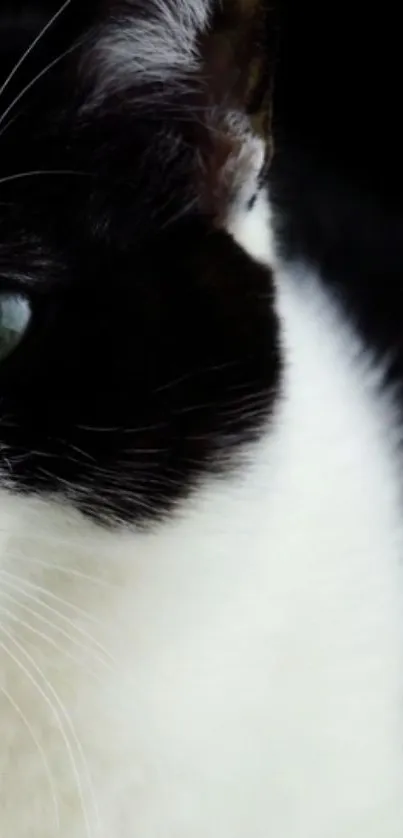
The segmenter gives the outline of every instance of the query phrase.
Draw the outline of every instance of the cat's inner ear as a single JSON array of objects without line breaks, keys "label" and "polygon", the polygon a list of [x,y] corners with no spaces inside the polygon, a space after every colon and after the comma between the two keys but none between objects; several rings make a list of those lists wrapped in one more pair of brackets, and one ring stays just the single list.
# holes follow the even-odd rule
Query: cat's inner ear
[{"label": "cat's inner ear", "polygon": [[273,15],[266,0],[220,0],[212,5],[208,26],[198,40],[201,77],[204,81],[203,93],[206,105],[204,112],[204,136],[199,139],[201,167],[201,191],[206,207],[220,225],[237,206],[246,206],[255,196],[263,171],[270,161],[272,153],[271,112],[273,73],[273,49],[269,48],[268,38],[274,29]]},{"label": "cat's inner ear", "polygon": [[253,199],[261,173],[271,154],[271,93],[273,56],[268,44],[268,35],[273,31],[270,0],[129,0],[118,2],[106,2],[106,14],[96,29],[89,67],[93,79],[92,96],[95,107],[105,107],[108,101],[132,103],[134,115],[139,119],[152,116],[159,131],[163,127],[178,139],[178,149],[182,144],[193,149],[192,168],[189,172],[201,207],[220,227],[234,204],[247,203]]},{"label": "cat's inner ear", "polygon": [[272,0],[218,0],[212,3],[208,29],[202,39],[201,55],[216,101],[230,105],[235,110],[248,116],[254,132],[267,142],[270,138],[271,124],[271,111],[276,29]]}]

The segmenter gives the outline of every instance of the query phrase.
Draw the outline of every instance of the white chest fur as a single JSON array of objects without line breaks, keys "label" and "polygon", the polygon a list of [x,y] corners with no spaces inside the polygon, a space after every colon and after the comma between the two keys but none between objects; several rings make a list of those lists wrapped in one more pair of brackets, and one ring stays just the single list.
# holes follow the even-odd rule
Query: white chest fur
[{"label": "white chest fur", "polygon": [[105,533],[62,508],[1,493],[0,511],[0,833],[8,838],[337,838],[400,838],[403,829],[402,586],[400,571],[403,538],[392,408],[376,392],[376,376],[313,283],[278,273],[279,305],[287,363],[282,401],[263,441],[245,455],[244,469],[226,482],[208,484],[171,522],[152,534]]}]

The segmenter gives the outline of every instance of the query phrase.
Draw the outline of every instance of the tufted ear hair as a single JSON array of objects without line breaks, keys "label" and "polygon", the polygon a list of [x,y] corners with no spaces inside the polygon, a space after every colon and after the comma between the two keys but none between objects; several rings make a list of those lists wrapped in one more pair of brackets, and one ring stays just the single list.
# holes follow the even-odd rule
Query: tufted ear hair
[{"label": "tufted ear hair", "polygon": [[247,116],[255,133],[267,141],[270,135],[271,125],[271,110],[277,31],[272,0],[218,0],[213,3],[209,27],[204,36],[202,54],[214,97],[219,102],[224,103]]},{"label": "tufted ear hair", "polygon": [[230,208],[247,205],[253,200],[272,155],[272,115],[271,111],[276,32],[273,10],[268,0],[221,0],[213,4],[208,26],[199,41],[201,72],[206,81],[204,90],[207,106],[205,110],[205,133],[199,144],[205,203],[220,224],[227,216]]},{"label": "tufted ear hair", "polygon": [[91,81],[90,102],[95,109],[119,102],[127,108],[129,102],[138,117],[153,118],[161,135],[161,128],[175,138],[176,147],[193,149],[190,177],[202,211],[213,217],[216,224],[221,227],[236,204],[247,204],[254,198],[263,172],[271,157],[271,100],[274,58],[275,25],[271,0],[108,0],[104,5],[104,11],[92,34],[92,45],[85,62]]}]

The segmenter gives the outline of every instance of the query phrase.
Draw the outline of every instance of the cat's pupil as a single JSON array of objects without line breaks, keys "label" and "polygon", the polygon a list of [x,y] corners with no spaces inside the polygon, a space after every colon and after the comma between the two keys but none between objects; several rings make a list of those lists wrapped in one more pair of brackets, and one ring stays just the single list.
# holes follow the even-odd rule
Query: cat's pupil
[{"label": "cat's pupil", "polygon": [[20,294],[11,292],[0,292],[0,362],[10,355],[17,347],[21,341],[27,329],[31,316],[31,309],[30,304],[27,298]]}]

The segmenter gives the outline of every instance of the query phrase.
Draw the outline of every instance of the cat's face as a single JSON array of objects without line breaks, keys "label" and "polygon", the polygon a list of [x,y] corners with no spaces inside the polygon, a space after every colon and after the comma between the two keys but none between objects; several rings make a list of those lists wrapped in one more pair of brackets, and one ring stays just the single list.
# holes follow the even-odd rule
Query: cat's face
[{"label": "cat's face", "polygon": [[[268,271],[247,256],[228,233],[235,218],[247,216],[258,190],[265,153],[264,141],[252,133],[254,124],[265,125],[265,92],[260,55],[242,54],[238,18],[215,13],[206,0],[152,0],[145,2],[70,3],[18,17],[12,9],[0,12],[0,176],[0,408],[1,482],[14,490],[57,494],[96,516],[140,522],[165,511],[208,470],[220,471],[231,465],[241,442],[257,433],[270,408],[278,372],[277,329],[271,303],[272,285]],[[245,20],[244,32],[262,33],[261,3],[238,3]],[[48,28],[6,84],[6,80],[40,28]]]}]

